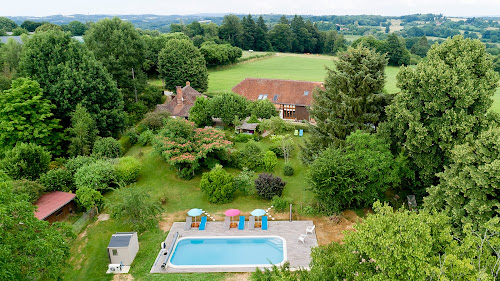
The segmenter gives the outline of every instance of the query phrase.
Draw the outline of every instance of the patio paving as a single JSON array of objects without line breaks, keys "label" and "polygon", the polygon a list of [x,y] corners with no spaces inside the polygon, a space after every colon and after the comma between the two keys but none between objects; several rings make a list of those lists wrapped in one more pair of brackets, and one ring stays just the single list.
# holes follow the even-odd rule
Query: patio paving
[{"label": "patio paving", "polygon": [[174,222],[165,240],[166,246],[165,251],[160,250],[152,267],[150,273],[183,273],[206,272],[251,272],[255,271],[255,267],[226,267],[222,266],[214,268],[196,268],[184,269],[167,267],[164,271],[160,268],[166,257],[165,253],[172,245],[175,233],[179,233],[180,237],[227,236],[243,237],[248,236],[280,236],[286,240],[287,254],[287,259],[292,269],[300,268],[308,268],[310,261],[311,248],[318,246],[316,234],[308,234],[304,244],[298,241],[298,237],[306,232],[306,228],[313,225],[313,221],[269,221],[268,230],[263,230],[259,228],[252,230],[248,230],[248,220],[246,222],[244,231],[233,228],[229,230],[224,230],[224,222],[212,222],[208,221],[206,225],[206,229],[201,231],[196,228],[192,228],[188,231],[184,230],[184,222]]}]

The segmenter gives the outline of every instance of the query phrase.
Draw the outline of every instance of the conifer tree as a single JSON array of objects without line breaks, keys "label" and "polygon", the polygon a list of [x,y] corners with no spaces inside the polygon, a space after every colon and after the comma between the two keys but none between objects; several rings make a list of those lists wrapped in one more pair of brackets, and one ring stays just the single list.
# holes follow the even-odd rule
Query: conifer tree
[{"label": "conifer tree", "polygon": [[385,78],[384,70],[387,62],[384,56],[366,47],[359,46],[355,48],[351,48],[346,52],[340,55],[334,69],[328,69],[328,74],[325,80],[325,90],[315,91],[313,104],[309,110],[311,118],[316,121],[316,125],[310,125],[311,134],[309,138],[305,140],[302,156],[304,162],[308,163],[312,161],[320,151],[330,146],[338,146],[343,143],[349,134],[357,130],[374,131],[378,123],[384,108],[384,95],[382,94]]}]

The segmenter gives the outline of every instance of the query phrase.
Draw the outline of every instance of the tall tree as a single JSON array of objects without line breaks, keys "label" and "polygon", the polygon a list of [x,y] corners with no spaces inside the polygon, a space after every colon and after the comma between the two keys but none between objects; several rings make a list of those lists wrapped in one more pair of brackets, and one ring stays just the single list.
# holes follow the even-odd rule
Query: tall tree
[{"label": "tall tree", "polygon": [[325,90],[318,90],[313,96],[313,104],[310,109],[310,117],[317,121],[315,126],[310,126],[311,133],[303,147],[303,160],[310,163],[320,151],[331,145],[336,146],[340,145],[350,133],[357,130],[374,131],[378,123],[384,108],[384,96],[382,92],[385,80],[384,70],[386,65],[386,60],[384,56],[371,49],[364,47],[351,48],[346,52],[340,55],[334,69],[328,69],[328,74],[325,80]]},{"label": "tall tree", "polygon": [[495,127],[483,132],[476,138],[464,144],[455,146],[451,153],[451,164],[444,169],[444,171],[438,174],[440,181],[438,185],[428,188],[429,195],[424,200],[427,208],[441,211],[450,217],[454,227],[461,231],[463,226],[468,223],[473,225],[475,229],[483,225],[493,217],[500,217],[500,188],[499,184],[500,180],[500,165],[498,165],[500,157],[500,127]]},{"label": "tall tree", "polygon": [[282,15],[279,20],[278,23],[278,24],[282,24],[289,25],[290,23],[288,19],[287,19],[285,15]]},{"label": "tall tree", "polygon": [[336,30],[331,30],[329,31],[324,33],[324,37],[322,49],[321,53],[332,54],[336,54],[341,51],[345,50],[346,46],[345,44],[346,42],[342,34],[338,34]]},{"label": "tall tree", "polygon": [[85,33],[84,37],[85,43],[90,50],[94,52],[96,58],[101,61],[117,83],[118,88],[122,90],[126,104],[133,103],[137,100],[135,99],[136,91],[139,92],[146,86],[146,78],[142,70],[142,65],[145,58],[145,45],[139,33],[130,22],[126,22],[116,17],[112,19],[103,19],[96,23],[92,24],[90,29]]},{"label": "tall tree", "polygon": [[174,90],[176,86],[185,85],[186,81],[190,81],[192,87],[202,92],[206,91],[208,87],[208,74],[205,60],[198,48],[196,48],[190,40],[185,40],[171,39],[160,52],[158,58],[159,72],[162,78],[165,82],[165,87],[168,89]]},{"label": "tall tree", "polygon": [[22,47],[22,45],[12,38],[9,38],[6,44],[2,45],[0,48],[0,66],[3,73],[6,77],[12,78],[16,76],[20,58]]},{"label": "tall tree", "polygon": [[427,60],[420,62],[416,68],[405,67],[401,69],[397,77],[399,87],[401,91],[386,109],[387,115],[387,121],[380,125],[379,131],[392,143],[392,149],[397,153],[402,151],[408,155],[411,167],[416,173],[416,187],[422,191],[427,187],[438,183],[436,173],[442,172],[444,166],[450,164],[451,150],[456,145],[463,144],[467,138],[474,138],[491,123],[492,116],[488,111],[492,103],[492,97],[497,87],[498,75],[493,71],[490,56],[486,53],[484,44],[477,40],[465,39],[461,36],[456,36],[438,45],[433,45],[427,56]]},{"label": "tall tree", "polygon": [[0,152],[4,152],[14,147],[18,142],[33,143],[49,147],[51,150],[60,152],[61,134],[57,129],[62,128],[59,124],[59,120],[54,118],[51,109],[55,108],[51,101],[44,98],[42,91],[38,83],[29,79],[23,78],[18,78],[12,82],[11,89],[7,90],[0,94],[0,126],[3,130],[0,130]]},{"label": "tall tree", "polygon": [[395,33],[391,33],[388,37],[382,49],[382,51],[387,53],[388,60],[388,64],[392,66],[408,65],[410,61],[410,52],[406,49],[405,44],[401,41],[404,39],[399,38]]},{"label": "tall tree", "polygon": [[71,117],[72,126],[69,129],[71,136],[68,151],[71,157],[75,157],[79,155],[85,155],[87,156],[91,154],[94,143],[97,137],[98,132],[96,124],[90,113],[88,113],[87,109],[80,104],[78,104],[76,108]]},{"label": "tall tree", "polygon": [[234,125],[235,117],[242,119],[248,116],[248,109],[247,105],[249,102],[243,97],[237,94],[230,92],[225,92],[218,94],[210,100],[210,105],[211,109],[212,117],[219,118],[227,125]]},{"label": "tall tree", "polygon": [[[13,192],[10,182],[0,183],[0,217],[2,222],[0,226],[0,263],[2,267],[0,271],[0,280],[58,280],[61,276],[61,271],[65,264],[69,256],[69,248],[66,234],[72,233],[67,228],[57,223],[51,224],[45,221],[37,219],[34,215],[35,208],[27,199],[24,195],[18,195]],[[65,231],[58,231],[59,226]]]},{"label": "tall tree", "polygon": [[197,97],[195,103],[191,108],[189,112],[189,120],[195,123],[198,127],[211,126],[213,123],[211,114],[210,109],[210,102],[207,98],[203,97]]},{"label": "tall tree", "polygon": [[243,17],[242,22],[243,31],[242,42],[242,49],[247,50],[251,50],[255,49],[255,38],[257,30],[257,27],[255,22],[250,14],[246,17]]},{"label": "tall tree", "polygon": [[243,27],[239,18],[235,15],[225,15],[222,24],[219,29],[219,34],[220,38],[228,42],[233,46],[242,47]]},{"label": "tall tree", "polygon": [[0,30],[11,31],[17,27],[19,26],[15,23],[15,22],[8,18],[4,17],[0,17]]},{"label": "tall tree", "polygon": [[422,36],[411,48],[411,53],[419,56],[423,58],[424,57],[426,56],[431,46],[425,36]]},{"label": "tall tree", "polygon": [[271,41],[274,51],[283,52],[290,52],[292,49],[293,34],[292,33],[289,25],[287,24],[278,24],[273,27],[273,29],[269,31],[269,37]]},{"label": "tall tree", "polygon": [[302,17],[295,15],[290,24],[290,28],[292,33],[292,52],[301,53],[305,50],[310,48],[312,37],[306,28],[305,23]]},{"label": "tall tree", "polygon": [[123,99],[120,93],[108,72],[83,45],[71,38],[70,34],[57,31],[48,31],[32,35],[23,47],[19,68],[21,74],[30,77],[38,82],[43,90],[45,98],[51,101],[56,107],[52,110],[54,117],[61,120],[61,124],[65,128],[70,126],[71,114],[79,103],[86,107],[96,120],[99,131],[102,136],[118,135],[124,124]]},{"label": "tall tree", "polygon": [[255,50],[260,51],[267,51],[271,50],[271,45],[268,34],[268,29],[266,25],[262,16],[259,16],[259,17],[256,24],[256,29],[254,38],[255,40]]}]

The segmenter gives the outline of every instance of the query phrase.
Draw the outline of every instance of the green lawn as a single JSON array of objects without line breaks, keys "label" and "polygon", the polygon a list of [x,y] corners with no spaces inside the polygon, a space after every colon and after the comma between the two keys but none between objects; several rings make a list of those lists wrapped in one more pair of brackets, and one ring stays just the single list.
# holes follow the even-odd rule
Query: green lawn
[{"label": "green lawn", "polygon": [[[257,208],[267,208],[271,207],[271,201],[262,199],[255,195],[249,196],[244,196],[237,191],[235,201],[225,204],[213,204],[208,202],[206,196],[200,190],[201,170],[194,179],[188,181],[179,179],[175,176],[175,172],[149,147],[134,146],[127,152],[126,156],[133,156],[139,159],[143,166],[137,183],[126,188],[136,188],[148,193],[158,201],[163,197],[167,199],[164,207],[164,214],[168,214],[187,211],[191,208],[201,208],[214,215],[223,216],[223,212],[229,208],[237,208],[247,213]],[[70,264],[64,274],[64,280],[111,280],[112,276],[104,274],[107,268],[108,260],[106,249],[112,234],[118,231],[131,231],[130,227],[112,219],[107,221],[101,221],[87,228],[85,238],[76,240],[72,243]],[[165,238],[167,233],[159,230],[145,232],[139,235],[140,248],[130,272],[136,280],[222,280],[234,274],[228,273],[194,274],[149,274],[150,269],[155,260],[160,244]],[[287,182],[283,195],[291,198],[298,204],[310,205],[316,203],[313,192],[307,190],[306,171],[300,161],[298,146],[291,161],[296,173],[289,177],[283,175],[284,160],[280,159],[274,174],[280,176]],[[272,144],[265,138],[258,143],[262,149],[267,149]],[[112,200],[117,194],[109,192],[104,195],[107,200]],[[226,169],[235,176],[240,170],[232,168]],[[303,140],[299,137],[294,137],[297,145]],[[243,147],[244,143],[236,143],[237,148]]]},{"label": "green lawn", "polygon": [[396,75],[397,75],[399,71],[399,67],[389,66],[387,66],[385,71],[386,77],[386,81],[385,86],[384,88],[385,92],[392,94],[397,93],[401,90],[396,86],[397,79],[396,81]]}]

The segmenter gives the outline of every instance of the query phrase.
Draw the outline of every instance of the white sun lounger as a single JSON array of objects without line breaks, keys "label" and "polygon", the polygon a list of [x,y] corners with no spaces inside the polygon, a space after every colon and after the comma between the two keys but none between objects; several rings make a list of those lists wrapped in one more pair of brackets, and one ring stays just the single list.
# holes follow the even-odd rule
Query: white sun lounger
[{"label": "white sun lounger", "polygon": [[185,229],[186,231],[191,229],[192,221],[192,217],[188,216],[190,217],[186,217],[186,222],[184,227],[184,231]]},{"label": "white sun lounger", "polygon": [[224,230],[229,230],[230,228],[230,223],[231,223],[230,221],[230,217],[226,217],[225,219],[224,226]]},{"label": "white sun lounger", "polygon": [[251,230],[255,229],[255,216],[250,216],[249,219],[249,229]]}]

